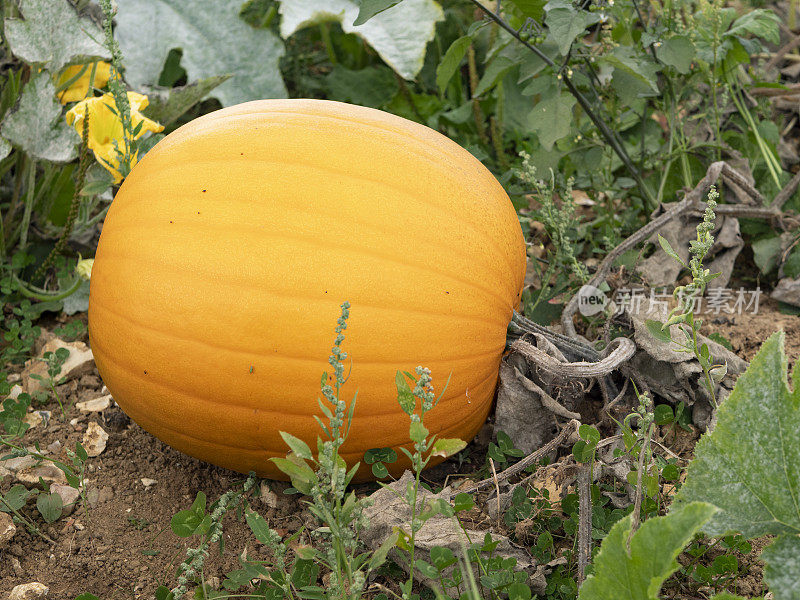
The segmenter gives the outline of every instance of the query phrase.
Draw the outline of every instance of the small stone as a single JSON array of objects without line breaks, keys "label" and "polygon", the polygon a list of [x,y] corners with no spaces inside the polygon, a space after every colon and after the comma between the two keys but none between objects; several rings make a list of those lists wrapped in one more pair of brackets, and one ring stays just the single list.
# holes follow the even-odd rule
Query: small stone
[{"label": "small stone", "polygon": [[11,518],[7,513],[0,512],[0,548],[1,548],[8,544],[14,536],[16,532],[16,527]]},{"label": "small stone", "polygon": [[41,410],[37,411],[33,411],[26,414],[23,421],[29,425],[31,429],[36,427],[42,423],[45,429],[49,424],[51,416],[51,411]]},{"label": "small stone", "polygon": [[100,504],[105,503],[111,501],[114,497],[114,492],[112,487],[108,486],[101,487],[99,490],[97,501]]},{"label": "small stone", "polygon": [[109,408],[112,398],[111,394],[85,401],[76,403],[76,407],[82,412],[90,413],[93,412],[101,412]]},{"label": "small stone", "polygon": [[19,560],[16,556],[11,556],[11,562],[12,570],[14,573],[15,577],[20,578],[24,577],[24,571]]},{"label": "small stone", "polygon": [[[21,385],[17,384],[11,388],[7,398],[13,399],[17,399],[22,392],[24,391]],[[10,375],[7,381],[11,381]]]},{"label": "small stone", "polygon": [[77,417],[70,420],[69,424],[74,427],[74,426],[78,425],[79,420]]},{"label": "small stone", "polygon": [[38,484],[40,478],[49,484],[61,484],[66,485],[67,482],[64,473],[49,460],[45,460],[39,465],[35,467],[17,471],[15,474],[17,481],[30,486]]},{"label": "small stone", "polygon": [[7,381],[10,383],[15,383],[20,381],[22,376],[18,373],[12,373],[7,376]]},{"label": "small stone", "polygon": [[68,485],[55,484],[50,486],[50,491],[57,494],[61,497],[63,506],[62,515],[68,515],[72,513],[80,497],[80,490],[79,490]]},{"label": "small stone", "polygon": [[259,496],[262,502],[269,508],[277,508],[278,504],[278,497],[276,493],[272,490],[267,481],[262,481],[260,488],[260,492]]},{"label": "small stone", "polygon": [[47,445],[47,450],[52,454],[57,455],[59,454],[62,447],[61,441],[57,440]]},{"label": "small stone", "polygon": [[49,588],[43,584],[38,582],[32,582],[26,584],[18,585],[13,588],[8,596],[8,600],[35,600],[46,597],[49,592]]},{"label": "small stone", "polygon": [[157,481],[153,479],[147,478],[141,478],[141,482],[146,489],[150,489],[149,488],[157,483]]},{"label": "small stone", "polygon": [[95,457],[100,455],[105,450],[107,441],[109,436],[98,423],[92,421],[89,424],[83,438],[83,445],[86,450],[89,457]]}]

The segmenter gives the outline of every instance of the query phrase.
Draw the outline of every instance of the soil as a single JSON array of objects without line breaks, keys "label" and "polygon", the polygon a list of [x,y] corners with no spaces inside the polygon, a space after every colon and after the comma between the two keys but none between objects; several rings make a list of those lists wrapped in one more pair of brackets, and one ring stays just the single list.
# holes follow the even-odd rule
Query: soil
[{"label": "soil", "polygon": [[[0,550],[0,597],[4,598],[15,585],[37,581],[50,587],[49,599],[70,600],[88,591],[103,599],[153,598],[158,585],[175,586],[175,566],[184,559],[186,548],[198,546],[199,538],[178,538],[170,528],[170,519],[179,510],[188,508],[199,491],[206,493],[210,503],[243,479],[242,475],[195,460],[171,449],[130,421],[115,405],[101,413],[81,414],[74,403],[101,396],[102,383],[96,372],[61,386],[58,391],[64,401],[65,419],[54,401],[44,408],[52,411],[53,418],[47,428],[40,425],[25,433],[24,442],[44,449],[58,441],[62,448],[49,456],[67,461],[66,448],[74,448],[93,419],[109,434],[106,450],[88,461],[87,484],[88,509],[78,508],[70,515],[42,528],[55,542],[54,546],[19,525],[11,542]],[[800,318],[781,314],[773,304],[766,303],[759,313],[709,320],[708,327],[728,339],[737,354],[749,360],[768,335],[782,327],[786,333],[786,351],[792,363],[800,356]],[[244,522],[229,514],[225,521],[223,553],[211,552],[204,571],[205,580],[218,585],[229,571],[239,567],[238,557],[267,558],[266,550],[257,543]],[[298,496],[282,494],[288,484],[265,481],[249,502],[281,535],[290,535],[310,520]],[[761,593],[761,567],[756,552],[740,558],[743,577],[739,592]],[[442,482],[448,473],[467,470],[468,466],[450,463],[437,468],[429,477]],[[696,434],[685,440],[674,439],[674,449],[684,456],[691,454]],[[475,456],[481,457],[489,439],[479,434]],[[6,492],[12,483],[8,477],[0,482],[0,492]],[[367,493],[375,487],[362,486],[358,493]],[[156,480],[147,488],[142,478]]]}]

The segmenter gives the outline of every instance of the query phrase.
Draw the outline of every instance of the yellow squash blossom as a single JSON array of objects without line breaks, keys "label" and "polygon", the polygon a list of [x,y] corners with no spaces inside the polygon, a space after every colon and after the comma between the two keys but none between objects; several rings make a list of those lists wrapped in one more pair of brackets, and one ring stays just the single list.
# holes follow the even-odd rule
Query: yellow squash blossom
[{"label": "yellow squash blossom", "polygon": [[[75,128],[79,135],[83,135],[83,121],[87,110],[89,115],[88,146],[92,149],[98,162],[114,175],[114,183],[120,183],[122,176],[119,171],[120,156],[117,150],[124,152],[123,126],[112,94],[108,93],[100,97],[91,97],[81,101],[66,113],[67,123]],[[148,96],[133,92],[127,93],[129,103],[133,130],[142,124],[135,137],[137,139],[149,131],[155,133],[164,130],[163,126],[143,116],[140,111],[148,105]],[[131,169],[137,163],[137,154],[131,157]]]},{"label": "yellow squash blossom", "polygon": [[63,86],[83,70],[83,72],[77,80],[73,82],[70,86],[58,93],[58,98],[62,104],[79,101],[84,99],[89,91],[91,75],[94,68],[94,77],[93,86],[96,88],[101,88],[105,86],[109,80],[110,76],[111,65],[106,62],[98,61],[95,69],[92,62],[86,65],[73,65],[65,68],[60,77],[57,85],[59,89]]}]

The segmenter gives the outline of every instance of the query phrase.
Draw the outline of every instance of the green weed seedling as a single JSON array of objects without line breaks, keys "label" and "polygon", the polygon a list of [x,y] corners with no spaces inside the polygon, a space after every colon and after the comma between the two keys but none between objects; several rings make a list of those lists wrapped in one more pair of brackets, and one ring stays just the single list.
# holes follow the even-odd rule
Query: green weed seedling
[{"label": "green weed seedling", "polygon": [[490,457],[494,464],[495,470],[502,470],[508,466],[513,460],[524,456],[524,452],[514,447],[513,442],[508,434],[502,431],[497,431],[496,435],[497,443],[490,442],[487,451],[487,461]]},{"label": "green weed seedling", "polygon": [[[62,347],[53,352],[45,352],[40,360],[47,365],[47,377],[37,374],[31,374],[31,378],[41,382],[46,387],[49,389],[52,396],[57,402],[60,408],[62,415],[62,419],[66,421],[66,415],[62,401],[55,387],[62,384],[64,380],[58,378],[63,365],[69,357],[70,353],[68,349]],[[34,397],[38,402],[43,403],[47,401],[47,394],[43,391],[34,393]]]},{"label": "green weed seedling", "polygon": [[[22,512],[29,500],[36,498],[35,507],[46,523],[53,523],[63,515],[63,501],[60,495],[50,490],[49,484],[40,478],[39,482],[40,488],[27,489],[21,484],[13,485],[5,495],[0,495],[0,512],[12,513],[14,520],[24,525],[28,530],[52,543],[49,537],[43,534],[33,520]],[[51,459],[38,452],[38,442],[35,450],[30,450],[11,441],[11,438],[0,437],[0,445],[8,448],[11,452],[3,458],[11,458],[31,456],[38,461],[49,461],[63,472],[68,485],[80,491],[84,507],[88,511],[85,493],[85,465],[88,455],[80,442],[76,442],[75,451],[67,451],[71,461],[71,465],[58,460]]]},{"label": "green weed seedling", "polygon": [[30,427],[24,420],[31,403],[31,398],[29,394],[25,393],[21,393],[16,399],[9,397],[4,400],[0,412],[0,425],[5,433],[0,436],[0,440],[11,441],[21,438]]}]

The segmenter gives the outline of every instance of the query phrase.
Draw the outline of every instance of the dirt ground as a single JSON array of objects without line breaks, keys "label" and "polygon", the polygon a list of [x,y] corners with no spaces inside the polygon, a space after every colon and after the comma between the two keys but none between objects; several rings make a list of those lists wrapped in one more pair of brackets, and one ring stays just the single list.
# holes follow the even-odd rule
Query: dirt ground
[{"label": "dirt ground", "polygon": [[[210,503],[244,477],[236,473],[206,464],[174,451],[130,421],[116,406],[99,413],[81,413],[74,403],[101,396],[102,383],[96,372],[58,388],[65,401],[66,419],[62,420],[57,403],[42,407],[52,411],[53,418],[46,428],[40,425],[27,432],[23,441],[28,445],[38,443],[41,449],[51,448],[49,456],[67,461],[65,448],[73,448],[93,419],[110,434],[105,451],[88,461],[87,482],[89,509],[77,508],[74,513],[42,528],[56,543],[52,545],[20,526],[9,544],[0,548],[0,597],[4,598],[15,585],[37,581],[50,587],[49,599],[70,600],[87,591],[103,599],[151,598],[159,585],[175,586],[175,567],[185,556],[185,548],[198,545],[198,538],[178,538],[170,529],[170,518],[179,510],[189,507],[198,491],[205,491]],[[786,332],[786,347],[791,363],[800,356],[800,317],[780,314],[774,305],[767,303],[757,315],[746,314],[709,322],[709,328],[729,339],[737,355],[750,360],[767,336],[780,327]],[[203,575],[214,584],[222,580],[227,572],[238,567],[238,557],[244,553],[249,557],[267,556],[243,523],[229,515],[225,522],[225,547],[223,557],[212,551]],[[297,496],[284,496],[285,483],[265,482],[276,494],[255,494],[250,502],[282,535],[296,531],[307,517]],[[754,560],[752,577],[746,578],[746,588],[759,592],[760,570]],[[0,491],[6,492],[12,483],[8,477],[0,482]],[[156,480],[147,487],[141,479]],[[451,469],[439,469],[440,475]]]}]

